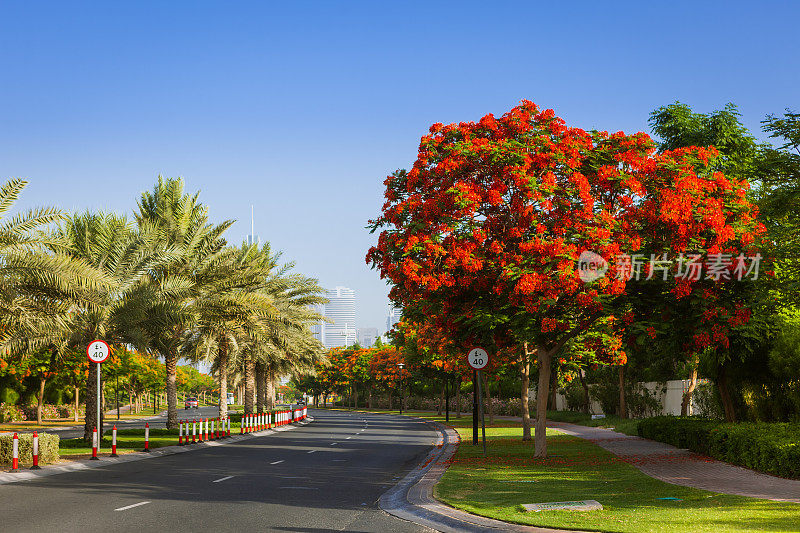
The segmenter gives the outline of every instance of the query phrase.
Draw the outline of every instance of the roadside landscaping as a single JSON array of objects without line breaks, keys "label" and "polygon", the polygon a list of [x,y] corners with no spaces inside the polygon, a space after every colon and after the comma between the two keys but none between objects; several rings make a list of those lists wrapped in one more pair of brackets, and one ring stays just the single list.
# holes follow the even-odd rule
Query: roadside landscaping
[{"label": "roadside landscaping", "polygon": [[[471,416],[458,419],[451,417],[450,424],[458,430],[463,440],[448,469],[435,489],[435,496],[446,504],[468,512],[504,521],[537,526],[583,530],[622,532],[662,531],[666,532],[705,531],[796,531],[800,520],[800,504],[787,503],[714,493],[665,483],[649,477],[593,443],[548,429],[548,458],[540,459],[533,458],[533,443],[521,441],[521,428],[519,422],[501,421],[487,427],[488,455],[483,458],[481,446],[471,446]],[[597,511],[555,511],[525,512],[521,504],[583,500],[598,500],[605,508]],[[444,417],[422,412],[411,412],[407,415],[444,422]]]},{"label": "roadside landscaping", "polygon": [[688,417],[672,417],[665,416],[641,420],[638,425],[638,436],[684,448],[733,464],[787,478],[800,479],[800,424],[780,423],[742,423],[734,424],[711,420]]}]

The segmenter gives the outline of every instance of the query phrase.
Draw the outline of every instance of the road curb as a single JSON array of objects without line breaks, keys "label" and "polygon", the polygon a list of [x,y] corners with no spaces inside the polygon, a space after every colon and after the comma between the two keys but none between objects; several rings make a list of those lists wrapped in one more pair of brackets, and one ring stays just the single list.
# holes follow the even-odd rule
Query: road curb
[{"label": "road curb", "polygon": [[0,473],[0,485],[30,480],[48,476],[102,467],[114,464],[131,462],[195,451],[212,447],[221,446],[268,435],[292,430],[309,424],[315,420],[309,415],[304,421],[297,422],[293,425],[289,425],[263,430],[242,435],[233,435],[224,439],[209,441],[182,446],[173,445],[154,449],[146,453],[138,452],[121,455],[115,458],[109,457],[103,457],[101,461],[83,460],[77,460],[59,465],[49,465],[39,470],[26,470],[13,473]]},{"label": "road curb", "polygon": [[433,489],[447,469],[460,441],[460,436],[454,429],[439,423],[415,417],[407,417],[423,421],[433,426],[439,434],[438,441],[432,451],[410,472],[392,488],[382,495],[379,501],[380,508],[391,515],[441,532],[454,533],[467,532],[471,533],[484,532],[510,531],[536,533],[563,533],[568,530],[561,530],[535,527],[504,522],[475,515],[453,508],[440,502],[433,497]]}]

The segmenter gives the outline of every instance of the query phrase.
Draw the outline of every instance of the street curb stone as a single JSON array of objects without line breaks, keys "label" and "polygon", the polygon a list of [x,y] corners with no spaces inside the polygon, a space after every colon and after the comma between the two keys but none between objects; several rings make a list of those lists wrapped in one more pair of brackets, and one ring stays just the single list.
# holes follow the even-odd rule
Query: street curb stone
[{"label": "street curb stone", "polygon": [[103,457],[101,461],[83,460],[71,461],[61,465],[48,465],[39,470],[23,470],[12,473],[0,473],[0,485],[30,480],[42,477],[72,472],[107,466],[113,464],[130,462],[194,451],[211,447],[221,446],[272,434],[292,430],[309,424],[315,420],[309,415],[305,421],[297,422],[293,425],[282,426],[242,435],[233,435],[219,440],[209,441],[182,446],[176,445],[152,449],[149,453],[137,452],[121,455],[115,458],[109,457]]}]

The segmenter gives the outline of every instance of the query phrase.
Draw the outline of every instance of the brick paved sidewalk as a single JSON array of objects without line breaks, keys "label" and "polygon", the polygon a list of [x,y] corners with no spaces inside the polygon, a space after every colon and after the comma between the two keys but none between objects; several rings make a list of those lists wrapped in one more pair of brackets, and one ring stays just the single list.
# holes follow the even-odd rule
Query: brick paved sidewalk
[{"label": "brick paved sidewalk", "polygon": [[779,478],[726,463],[666,444],[623,434],[607,429],[582,426],[568,423],[548,421],[548,426],[568,434],[588,440],[611,452],[649,476],[673,484],[687,486],[715,492],[782,501],[800,503],[800,481]]}]

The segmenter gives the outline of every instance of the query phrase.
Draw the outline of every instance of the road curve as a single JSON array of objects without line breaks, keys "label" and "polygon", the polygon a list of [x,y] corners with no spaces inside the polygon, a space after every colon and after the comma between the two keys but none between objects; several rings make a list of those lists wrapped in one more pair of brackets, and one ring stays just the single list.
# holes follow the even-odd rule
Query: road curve
[{"label": "road curve", "polygon": [[337,411],[310,411],[315,423],[293,430],[196,451],[58,475],[0,486],[0,500],[3,506],[1,523],[3,532],[77,531],[86,532],[131,531],[282,531],[305,532],[337,531],[382,532],[430,531],[382,512],[377,505],[378,498],[425,455],[437,438],[437,433],[421,420]]}]

